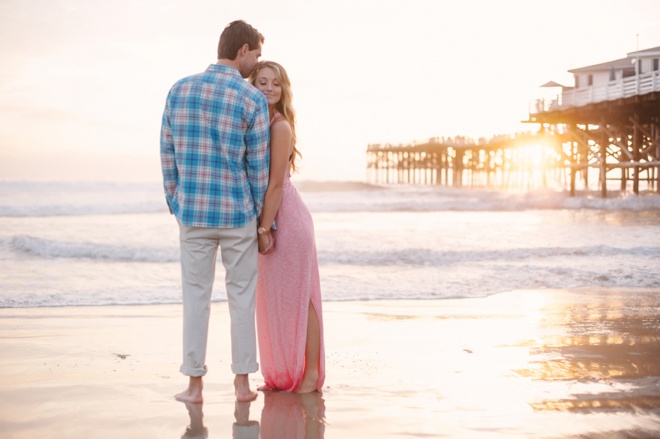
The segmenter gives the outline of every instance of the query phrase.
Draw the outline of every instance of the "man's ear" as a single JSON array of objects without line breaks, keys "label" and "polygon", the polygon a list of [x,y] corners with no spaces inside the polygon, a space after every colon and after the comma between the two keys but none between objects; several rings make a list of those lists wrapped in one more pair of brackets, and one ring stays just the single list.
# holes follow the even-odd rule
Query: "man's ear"
[{"label": "man's ear", "polygon": [[236,58],[239,58],[245,56],[249,50],[249,45],[246,43],[237,50],[236,54]]}]

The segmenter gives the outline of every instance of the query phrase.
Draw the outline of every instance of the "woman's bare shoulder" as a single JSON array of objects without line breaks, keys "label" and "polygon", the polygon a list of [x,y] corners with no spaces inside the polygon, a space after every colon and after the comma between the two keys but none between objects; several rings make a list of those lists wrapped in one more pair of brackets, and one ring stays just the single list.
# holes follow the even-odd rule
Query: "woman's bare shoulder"
[{"label": "woman's bare shoulder", "polygon": [[279,118],[275,118],[271,125],[271,132],[281,134],[292,133],[291,127],[288,121],[282,116]]}]

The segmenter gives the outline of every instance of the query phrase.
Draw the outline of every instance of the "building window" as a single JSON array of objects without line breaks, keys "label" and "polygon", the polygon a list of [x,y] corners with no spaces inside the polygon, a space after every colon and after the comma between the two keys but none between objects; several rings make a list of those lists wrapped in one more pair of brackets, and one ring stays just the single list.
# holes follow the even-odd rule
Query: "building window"
[{"label": "building window", "polygon": [[637,68],[637,74],[641,74],[642,72],[642,60],[640,59],[638,59]]},{"label": "building window", "polygon": [[654,58],[656,59],[653,59],[653,71],[657,71],[660,70],[659,62],[660,60],[658,58]]},{"label": "building window", "polygon": [[593,76],[594,75],[590,74],[588,76],[588,84],[586,85],[591,86],[593,85]]}]

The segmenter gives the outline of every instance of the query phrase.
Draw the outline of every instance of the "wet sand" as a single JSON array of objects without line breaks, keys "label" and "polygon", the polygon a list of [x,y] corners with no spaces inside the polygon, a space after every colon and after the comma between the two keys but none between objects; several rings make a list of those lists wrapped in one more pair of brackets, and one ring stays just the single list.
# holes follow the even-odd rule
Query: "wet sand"
[{"label": "wet sand", "polygon": [[[204,405],[185,405],[172,399],[188,382],[178,371],[180,357],[181,305],[115,307],[0,309],[0,438],[151,438],[180,437],[289,438],[507,438],[660,438],[660,291],[637,290],[633,291],[583,289],[515,291],[484,298],[426,301],[324,302],[327,362],[326,388],[323,393],[302,396],[280,393],[261,393],[254,403],[235,404],[229,355],[228,315],[226,303],[213,303]],[[261,384],[259,373],[250,376],[254,387]]]}]

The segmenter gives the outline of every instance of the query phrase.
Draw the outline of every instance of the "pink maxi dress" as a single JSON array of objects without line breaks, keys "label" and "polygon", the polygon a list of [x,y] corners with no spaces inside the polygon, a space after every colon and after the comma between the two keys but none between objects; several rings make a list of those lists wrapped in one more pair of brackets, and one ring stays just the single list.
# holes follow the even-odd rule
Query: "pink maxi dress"
[{"label": "pink maxi dress", "polygon": [[308,313],[310,301],[318,319],[320,331],[320,351],[317,390],[321,390],[325,377],[325,362],[321,292],[313,221],[310,213],[291,181],[288,172],[284,179],[281,203],[275,219],[277,229],[272,231],[275,238],[275,248],[269,255],[259,254],[258,264],[258,278],[256,292],[256,314],[260,360],[260,366],[265,382],[265,387],[269,389],[293,392],[300,388],[305,368],[305,359]]}]

